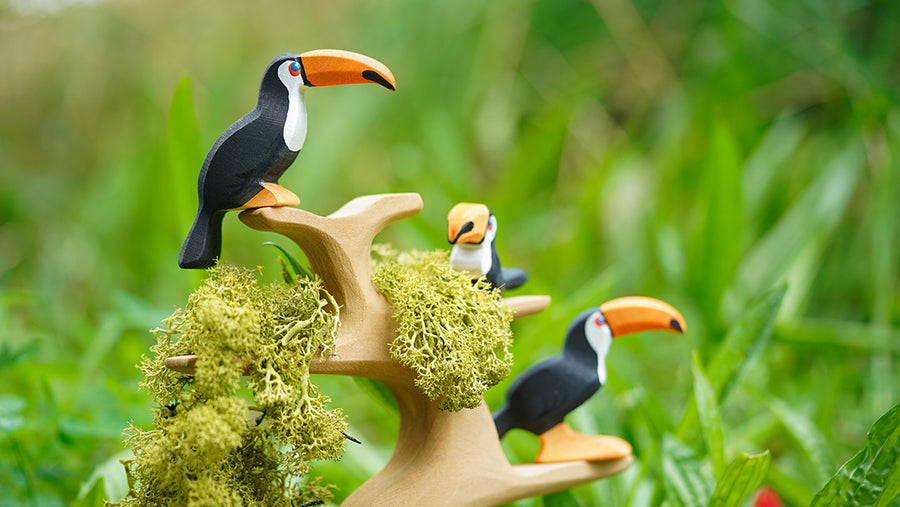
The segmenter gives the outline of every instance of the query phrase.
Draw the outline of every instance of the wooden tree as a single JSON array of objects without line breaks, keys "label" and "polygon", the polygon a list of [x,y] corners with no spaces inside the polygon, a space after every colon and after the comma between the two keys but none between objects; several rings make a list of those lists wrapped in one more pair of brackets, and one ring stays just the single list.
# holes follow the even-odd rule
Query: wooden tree
[{"label": "wooden tree", "polygon": [[[279,233],[294,241],[305,253],[314,272],[319,276],[340,307],[341,330],[335,345],[335,354],[317,358],[311,365],[310,372],[368,377],[384,384],[396,399],[400,415],[400,427],[395,449],[387,465],[350,495],[343,505],[497,505],[528,497],[559,491],[622,472],[634,461],[632,456],[606,461],[511,465],[503,453],[490,411],[483,402],[476,408],[452,412],[439,410],[414,384],[415,374],[390,356],[389,345],[397,335],[390,302],[373,285],[370,258],[371,244],[376,234],[393,222],[413,216],[422,209],[422,199],[417,193],[375,195],[356,198],[325,218],[297,208],[273,207],[248,210],[241,213],[240,220],[254,229]],[[551,303],[549,296],[518,296],[503,299],[519,318],[541,311]],[[196,356],[167,358],[166,365],[181,372],[192,372]]]}]

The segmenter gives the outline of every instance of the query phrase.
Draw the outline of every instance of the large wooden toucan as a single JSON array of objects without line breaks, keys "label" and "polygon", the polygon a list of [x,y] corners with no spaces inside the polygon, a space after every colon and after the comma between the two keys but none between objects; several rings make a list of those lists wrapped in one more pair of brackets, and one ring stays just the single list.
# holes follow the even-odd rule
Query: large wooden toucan
[{"label": "large wooden toucan", "polygon": [[519,287],[527,281],[527,274],[522,269],[510,267],[502,267],[496,250],[495,241],[497,230],[497,219],[485,204],[469,203],[459,203],[452,208],[448,215],[448,241],[453,245],[449,261],[453,269],[469,273],[474,280],[484,277],[494,287],[503,290]]},{"label": "large wooden toucan", "polygon": [[541,442],[541,448],[535,460],[539,463],[582,460],[602,460],[624,457],[632,452],[631,445],[618,437],[597,435],[585,435],[577,432],[564,423],[564,417],[589,399],[607,380],[605,361],[610,346],[614,338],[637,332],[651,330],[664,330],[682,333],[686,331],[686,324],[680,313],[669,305],[656,299],[640,297],[626,297],[613,300],[579,314],[568,326],[562,350],[559,354],[530,367],[515,379],[506,394],[506,403],[493,415],[499,438],[512,428],[521,428],[538,435]]},{"label": "large wooden toucan", "polygon": [[282,54],[269,64],[262,79],[256,108],[229,127],[217,140],[204,161],[198,180],[199,206],[196,218],[180,252],[179,265],[183,268],[206,268],[214,265],[220,253],[222,220],[226,211],[271,206],[295,206],[300,202],[297,196],[278,184],[278,179],[292,163],[305,142],[307,130],[307,116],[302,87],[325,86],[356,83],[376,83],[394,91],[396,82],[390,70],[378,61],[352,52],[336,50],[317,50],[298,54]]}]

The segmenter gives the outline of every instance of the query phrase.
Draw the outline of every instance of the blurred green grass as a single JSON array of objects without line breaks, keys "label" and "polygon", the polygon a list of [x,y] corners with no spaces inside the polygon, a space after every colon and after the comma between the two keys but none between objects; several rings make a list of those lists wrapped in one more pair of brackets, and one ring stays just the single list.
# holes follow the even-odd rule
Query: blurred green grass
[{"label": "blurred green grass", "polygon": [[[760,294],[786,283],[787,289],[771,340],[719,411],[724,425],[724,459],[770,449],[772,462],[767,480],[792,504],[807,504],[823,480],[862,445],[867,427],[900,398],[897,360],[900,349],[900,107],[900,4],[886,1],[764,1],[548,0],[437,3],[400,1],[309,3],[266,1],[251,3],[110,2],[39,14],[22,12],[23,1],[0,3],[0,257],[0,392],[24,399],[21,427],[0,433],[0,481],[13,505],[66,505],[97,466],[122,450],[120,433],[130,419],[149,425],[149,399],[135,389],[140,375],[133,366],[152,341],[147,330],[185,301],[199,275],[176,268],[177,253],[191,222],[199,161],[222,130],[254,106],[260,74],[273,55],[332,46],[361,52],[387,63],[398,80],[395,94],[373,87],[336,87],[308,91],[309,137],[302,154],[281,180],[312,211],[325,215],[359,194],[413,191],[423,194],[425,208],[419,216],[391,227],[378,238],[402,248],[444,248],[445,214],[456,201],[486,202],[498,216],[500,258],[529,271],[532,280],[517,293],[550,294],[555,302],[548,311],[515,324],[515,373],[558,350],[567,321],[581,310],[617,296],[639,294],[664,299],[683,311],[690,328],[684,338],[650,333],[617,342],[609,357],[610,384],[570,417],[576,428],[625,436],[634,443],[638,464],[620,477],[577,488],[571,496],[584,505],[644,505],[656,503],[663,434],[673,432],[692,396],[692,350],[707,369],[729,329]],[[352,431],[365,445],[350,445],[344,460],[316,468],[345,495],[387,462],[398,427],[395,415],[363,394],[350,378],[319,377],[320,384],[349,415]],[[276,255],[261,243],[283,239],[249,230],[230,215],[226,220],[223,259],[244,266],[264,265],[267,278],[278,280]],[[512,460],[530,461],[537,446],[532,437],[514,432],[503,442]],[[173,95],[186,76],[191,88],[178,96],[193,103],[172,108]],[[509,381],[486,393],[489,406],[497,408]]]}]

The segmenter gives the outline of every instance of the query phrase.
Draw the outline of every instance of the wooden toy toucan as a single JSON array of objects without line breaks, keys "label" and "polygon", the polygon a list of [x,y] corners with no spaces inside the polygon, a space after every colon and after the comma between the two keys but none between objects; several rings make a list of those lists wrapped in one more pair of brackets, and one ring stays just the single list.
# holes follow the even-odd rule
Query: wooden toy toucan
[{"label": "wooden toy toucan", "polygon": [[229,127],[218,139],[208,154],[201,169],[198,182],[199,202],[197,216],[180,252],[179,265],[183,268],[207,268],[214,264],[221,251],[221,228],[224,215],[227,210],[279,206],[297,206],[300,201],[296,195],[278,184],[278,179],[292,163],[305,142],[307,130],[307,116],[302,87],[324,86],[357,83],[377,83],[391,90],[395,90],[395,80],[390,70],[378,61],[352,52],[336,50],[318,50],[297,54],[282,54],[269,64],[262,79],[256,108]]},{"label": "wooden toy toucan", "polygon": [[452,268],[469,273],[475,281],[483,276],[495,287],[504,290],[519,287],[527,281],[527,274],[521,269],[501,266],[495,245],[497,226],[496,218],[486,204],[460,203],[452,208],[448,214],[448,241],[453,245],[449,261]]},{"label": "wooden toy toucan", "polygon": [[529,368],[515,379],[507,392],[505,405],[493,414],[499,437],[514,427],[524,429],[539,436],[542,445],[534,462],[541,463],[584,460],[594,461],[619,458],[631,454],[633,448],[618,436],[586,435],[576,432],[564,422],[564,417],[591,397],[607,380],[605,360],[613,339],[625,335],[646,330],[665,330],[681,333],[686,331],[686,324],[680,313],[669,305],[656,299],[640,297],[626,297],[613,300],[581,313],[569,324],[561,353]]}]

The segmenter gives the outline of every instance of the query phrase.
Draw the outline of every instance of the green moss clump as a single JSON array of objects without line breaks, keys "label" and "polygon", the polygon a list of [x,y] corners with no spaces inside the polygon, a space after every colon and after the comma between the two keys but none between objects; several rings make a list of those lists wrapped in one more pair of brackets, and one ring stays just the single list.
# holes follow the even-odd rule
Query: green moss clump
[{"label": "green moss clump", "polygon": [[432,400],[439,400],[438,407],[446,411],[478,407],[485,391],[509,375],[513,359],[510,351],[512,310],[501,301],[500,291],[494,289],[483,279],[474,284],[468,276],[450,268],[446,251],[399,253],[387,246],[377,245],[373,247],[373,281],[394,305],[394,316],[398,323],[398,336],[390,346],[391,356],[417,373],[416,385]]},{"label": "green moss clump", "polygon": [[[338,316],[325,310],[325,306],[338,307],[317,281],[300,280],[293,284],[280,283],[259,287],[253,271],[219,265],[209,270],[209,278],[190,297],[187,305],[163,321],[163,327],[154,330],[156,344],[151,348],[153,358],[144,357],[140,366],[146,377],[141,385],[155,400],[153,430],[143,430],[132,426],[125,432],[135,457],[125,463],[130,485],[129,495],[118,505],[127,506],[174,505],[183,506],[289,506],[332,497],[330,488],[311,476],[310,459],[338,459],[343,452],[347,424],[341,409],[327,410],[328,399],[310,382],[309,364],[316,352],[331,350],[339,328]],[[163,363],[166,357],[197,353],[196,373],[191,377],[168,369]],[[239,393],[245,369],[251,372],[246,385],[252,393],[252,408]]]}]

